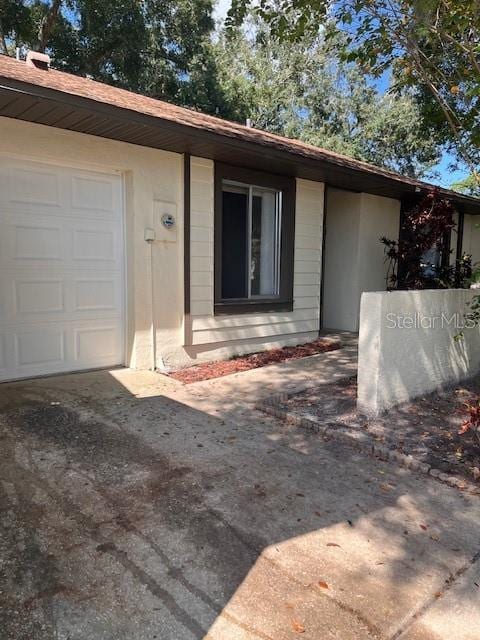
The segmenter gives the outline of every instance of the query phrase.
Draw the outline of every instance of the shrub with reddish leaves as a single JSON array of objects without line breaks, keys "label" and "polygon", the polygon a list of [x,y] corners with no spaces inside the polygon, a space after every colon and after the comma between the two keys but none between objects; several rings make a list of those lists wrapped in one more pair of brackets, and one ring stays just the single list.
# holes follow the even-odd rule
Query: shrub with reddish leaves
[{"label": "shrub with reddish leaves", "polygon": [[[398,241],[383,237],[379,240],[384,244],[385,257],[388,264],[387,289],[439,289],[464,286],[464,282],[471,274],[470,256],[457,256],[456,265],[451,265],[448,258],[451,252],[446,239],[456,226],[454,219],[455,210],[451,201],[440,194],[436,188],[429,192],[415,205],[404,212]],[[425,257],[430,250],[436,250],[441,256],[441,262],[433,268],[426,268]]]},{"label": "shrub with reddish leaves", "polygon": [[479,446],[480,446],[480,399],[473,404],[469,403],[465,404],[467,415],[468,415],[467,419],[463,422],[459,431],[459,435],[463,435],[469,433],[471,433]]}]

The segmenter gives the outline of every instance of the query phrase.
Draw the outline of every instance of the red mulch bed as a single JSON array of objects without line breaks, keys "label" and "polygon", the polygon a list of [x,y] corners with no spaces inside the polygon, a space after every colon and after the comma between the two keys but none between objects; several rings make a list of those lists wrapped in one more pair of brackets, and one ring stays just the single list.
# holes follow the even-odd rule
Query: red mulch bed
[{"label": "red mulch bed", "polygon": [[268,365],[301,358],[339,349],[341,346],[341,342],[328,339],[318,339],[312,342],[297,346],[280,348],[234,358],[226,361],[217,361],[194,366],[168,374],[173,378],[186,384],[207,380],[262,367]]}]

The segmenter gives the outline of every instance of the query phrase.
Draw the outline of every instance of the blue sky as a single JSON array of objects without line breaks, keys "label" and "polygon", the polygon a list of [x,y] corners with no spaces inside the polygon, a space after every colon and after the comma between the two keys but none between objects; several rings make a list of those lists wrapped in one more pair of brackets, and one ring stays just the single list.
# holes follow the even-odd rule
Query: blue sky
[{"label": "blue sky", "polygon": [[215,16],[220,19],[224,18],[231,4],[231,0],[218,0],[216,4],[215,11]]},{"label": "blue sky", "polygon": [[[457,182],[466,177],[469,173],[467,168],[461,168],[454,170],[450,169],[454,159],[450,154],[444,153],[442,160],[437,165],[433,167],[432,171],[439,176],[431,179],[431,182],[449,188],[453,183]],[[389,74],[385,74],[374,83],[379,92],[383,93],[388,89],[389,83]],[[222,0],[222,4],[229,4],[230,0]]]},{"label": "blue sky", "polygon": [[[450,154],[445,154],[440,163],[433,168],[434,172],[439,174],[439,177],[431,180],[433,182],[445,187],[450,187],[454,183],[467,176],[469,172],[465,169],[461,169],[453,171],[448,166],[453,163]],[[231,0],[217,0],[214,14],[216,19],[223,20],[231,4]],[[383,77],[375,83],[379,91],[384,92],[388,87],[388,77]]]},{"label": "blue sky", "polygon": [[460,169],[452,171],[449,167],[453,159],[447,154],[445,154],[441,162],[435,168],[440,175],[440,179],[433,181],[443,186],[449,188],[452,184],[461,180],[469,175],[468,169]]}]

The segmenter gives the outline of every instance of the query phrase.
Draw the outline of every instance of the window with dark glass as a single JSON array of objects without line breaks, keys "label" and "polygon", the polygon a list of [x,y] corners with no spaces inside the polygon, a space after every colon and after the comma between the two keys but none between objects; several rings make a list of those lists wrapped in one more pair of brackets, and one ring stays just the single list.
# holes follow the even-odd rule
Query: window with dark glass
[{"label": "window with dark glass", "polygon": [[233,313],[247,311],[278,309],[290,310],[293,302],[293,264],[295,183],[293,178],[274,176],[261,172],[216,164],[215,216],[215,313]]},{"label": "window with dark glass", "polygon": [[222,296],[223,300],[264,298],[279,296],[281,235],[281,192],[251,185],[222,181]]}]

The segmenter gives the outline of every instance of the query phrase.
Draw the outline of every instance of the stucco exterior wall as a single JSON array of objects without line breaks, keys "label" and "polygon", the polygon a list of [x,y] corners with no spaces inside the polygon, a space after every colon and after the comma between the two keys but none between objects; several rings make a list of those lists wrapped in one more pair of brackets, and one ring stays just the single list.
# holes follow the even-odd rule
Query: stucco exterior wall
[{"label": "stucco exterior wall", "polygon": [[356,193],[330,188],[327,191],[327,216],[325,246],[325,261],[323,315],[323,327],[330,329],[353,331],[358,331],[361,292],[368,291],[385,290],[387,267],[384,257],[383,246],[379,241],[382,236],[394,239],[398,238],[400,215],[400,201],[364,193]]},{"label": "stucco exterior wall", "polygon": [[472,265],[480,261],[480,227],[475,226],[480,224],[480,217],[469,215],[464,215],[464,227],[462,247],[463,252],[472,255]]},{"label": "stucco exterior wall", "polygon": [[358,263],[360,214],[359,209],[360,199],[359,194],[351,192],[328,188],[326,200],[327,220],[326,224],[323,303],[323,327],[341,330],[356,330],[358,325],[357,313],[357,305],[359,281]]},{"label": "stucco exterior wall", "polygon": [[448,384],[470,377],[480,371],[480,331],[479,327],[464,330],[464,338],[460,340],[453,339],[461,329],[459,323],[465,310],[465,302],[475,294],[468,290],[458,289],[454,290],[437,290],[378,292],[363,293],[361,301],[358,376],[358,406],[365,414],[376,415],[387,409]]},{"label": "stucco exterior wall", "polygon": [[191,313],[188,319],[190,326],[186,331],[189,341],[185,348],[190,357],[201,360],[225,357],[235,354],[245,353],[264,348],[299,343],[317,336],[319,324],[321,261],[323,214],[323,183],[297,180],[295,236],[294,289],[294,308],[292,312],[238,314],[214,316],[214,165],[212,161],[199,158],[191,158]]},{"label": "stucco exterior wall", "polygon": [[[156,365],[160,367],[169,354],[178,350],[183,342],[183,156],[171,153],[11,119],[0,117],[0,154],[102,171],[117,172],[123,176],[126,237],[127,324],[126,365],[142,369],[153,368],[153,327],[156,326]],[[175,213],[178,222],[174,230],[166,232],[161,224],[161,215],[166,212]],[[151,246],[144,241],[145,227],[155,228],[156,240]]]}]

